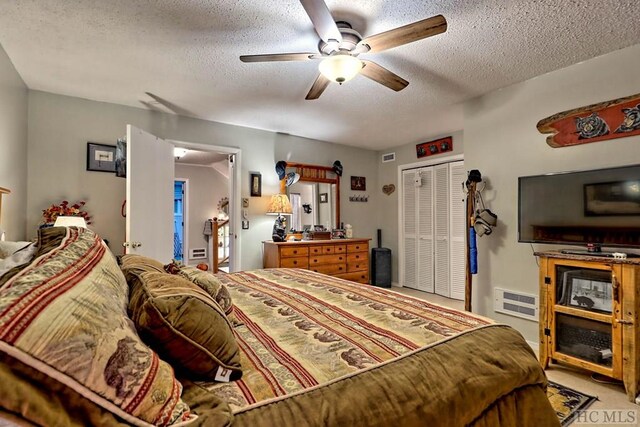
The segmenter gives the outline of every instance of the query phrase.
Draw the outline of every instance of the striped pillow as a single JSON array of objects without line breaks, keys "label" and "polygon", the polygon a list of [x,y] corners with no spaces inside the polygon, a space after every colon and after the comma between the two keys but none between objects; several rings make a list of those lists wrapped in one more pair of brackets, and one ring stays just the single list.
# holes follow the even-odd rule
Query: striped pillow
[{"label": "striped pillow", "polygon": [[[194,419],[188,407],[181,399],[182,386],[174,377],[173,369],[140,340],[131,321],[127,316],[128,287],[115,259],[101,239],[88,229],[67,228],[65,236],[54,249],[35,258],[23,269],[0,287],[0,351],[30,368],[55,380],[129,423],[137,425],[169,425]],[[18,402],[17,407],[5,407],[9,412],[18,413],[29,420],[31,402]]]}]

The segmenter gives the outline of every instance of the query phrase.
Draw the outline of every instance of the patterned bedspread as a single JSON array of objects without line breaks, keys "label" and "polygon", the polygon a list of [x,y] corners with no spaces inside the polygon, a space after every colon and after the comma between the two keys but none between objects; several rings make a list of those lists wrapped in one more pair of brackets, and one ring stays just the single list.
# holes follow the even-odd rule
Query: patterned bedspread
[{"label": "patterned bedspread", "polygon": [[235,305],[234,314],[242,325],[235,328],[242,356],[243,376],[241,380],[230,383],[198,383],[228,402],[234,411],[258,402],[309,388],[378,364],[463,331],[492,323],[489,319],[440,306],[383,289],[351,282],[305,270],[289,269],[269,269],[235,273],[220,276],[227,286]]}]

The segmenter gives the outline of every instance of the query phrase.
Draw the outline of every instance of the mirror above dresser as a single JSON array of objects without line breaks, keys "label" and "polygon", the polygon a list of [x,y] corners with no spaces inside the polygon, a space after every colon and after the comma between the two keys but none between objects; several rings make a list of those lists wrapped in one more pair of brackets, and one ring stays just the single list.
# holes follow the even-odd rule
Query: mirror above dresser
[{"label": "mirror above dresser", "polygon": [[[340,227],[340,177],[334,172],[332,167],[289,162],[287,162],[285,170],[287,175],[281,181],[281,193],[286,193],[291,203],[293,212],[290,218],[288,226],[290,232],[301,233],[306,229],[317,230],[320,226],[329,231]],[[287,178],[296,182],[287,186]],[[299,177],[297,181],[291,176]]]}]

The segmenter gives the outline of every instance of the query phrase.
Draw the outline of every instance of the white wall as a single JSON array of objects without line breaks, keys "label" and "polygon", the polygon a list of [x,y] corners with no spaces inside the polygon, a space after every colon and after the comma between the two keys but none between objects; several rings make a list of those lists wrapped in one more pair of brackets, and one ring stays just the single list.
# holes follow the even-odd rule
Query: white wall
[{"label": "white wall", "polygon": [[[108,173],[85,171],[87,141],[112,144],[125,134],[125,124],[131,124],[162,138],[197,143],[237,147],[242,149],[242,197],[249,198],[250,230],[239,230],[242,250],[241,268],[246,269],[262,267],[261,241],[271,238],[273,217],[265,215],[270,195],[279,192],[278,177],[274,168],[275,162],[280,159],[331,166],[335,159],[342,159],[346,174],[366,176],[375,189],[377,174],[374,151],[338,145],[287,135],[202,120],[177,116],[164,113],[36,91],[29,91],[28,179],[27,224],[30,236],[34,235],[43,208],[64,198],[72,200],[87,199],[86,209],[94,216],[93,229],[110,241],[114,253],[121,253],[121,245],[124,238],[125,221],[120,215],[120,208],[125,196],[125,180]],[[367,214],[367,206],[353,206],[346,202],[348,179],[342,182],[343,221],[353,223],[358,236],[371,237],[376,230],[376,218]],[[262,172],[262,197],[249,197],[249,170]]]},{"label": "white wall", "polygon": [[[514,326],[530,340],[537,341],[537,323],[499,314],[493,311],[493,288],[500,287],[538,294],[538,269],[530,244],[517,243],[517,177],[569,170],[580,170],[640,163],[640,136],[630,137],[563,148],[552,148],[546,144],[546,136],[537,132],[536,125],[539,120],[558,112],[630,95],[640,92],[640,44],[627,48],[490,93],[466,103],[464,108],[465,164],[466,169],[479,169],[488,183],[484,199],[499,218],[498,226],[491,235],[479,238],[479,274],[474,277],[473,310]],[[546,248],[538,244],[536,250]],[[552,206],[540,206],[541,210]]]},{"label": "white wall", "polygon": [[3,48],[0,45],[0,187],[8,188],[12,192],[2,196],[2,211],[0,219],[0,227],[6,231],[6,240],[24,240],[26,236],[26,222],[25,215],[27,203],[27,144],[28,90]]},{"label": "white wall", "polygon": [[[377,213],[380,226],[382,230],[382,246],[392,249],[392,278],[393,282],[398,282],[398,240],[399,236],[398,223],[398,204],[400,189],[398,181],[398,167],[422,161],[438,161],[454,155],[462,154],[464,150],[464,140],[462,130],[444,135],[426,138],[423,140],[378,152],[375,161],[378,167],[379,179],[379,185],[373,191],[380,202],[380,208]],[[418,159],[416,152],[416,144],[441,138],[452,135],[453,148],[451,152],[425,157]],[[392,162],[382,163],[381,159],[383,154],[391,153],[396,152],[396,161]],[[382,191],[382,187],[393,183],[397,189],[391,194],[386,196]]]},{"label": "white wall", "polygon": [[207,254],[211,251],[211,245],[203,235],[204,222],[218,215],[218,204],[221,199],[229,196],[228,186],[229,179],[213,168],[209,167],[175,163],[175,177],[188,179],[187,202],[188,210],[187,231],[188,241],[184,251],[185,263],[189,265],[197,264],[206,260],[189,258],[190,249],[197,248],[207,248]]}]

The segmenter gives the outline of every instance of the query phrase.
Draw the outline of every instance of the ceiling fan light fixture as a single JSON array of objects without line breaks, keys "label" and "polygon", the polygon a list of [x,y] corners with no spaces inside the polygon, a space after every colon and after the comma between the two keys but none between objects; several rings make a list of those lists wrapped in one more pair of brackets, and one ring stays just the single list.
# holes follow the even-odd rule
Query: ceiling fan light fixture
[{"label": "ceiling fan light fixture", "polygon": [[337,53],[325,59],[320,63],[319,68],[320,73],[329,80],[341,84],[350,80],[358,74],[362,68],[362,62],[355,57],[347,53]]}]

